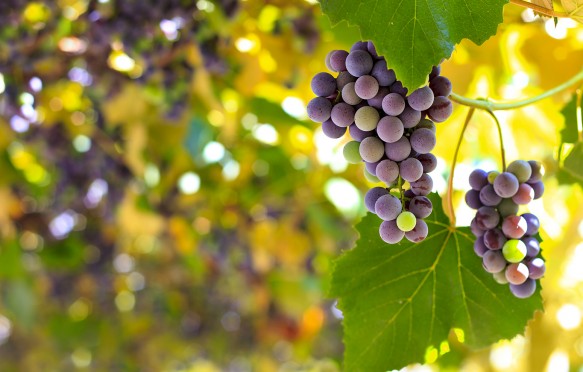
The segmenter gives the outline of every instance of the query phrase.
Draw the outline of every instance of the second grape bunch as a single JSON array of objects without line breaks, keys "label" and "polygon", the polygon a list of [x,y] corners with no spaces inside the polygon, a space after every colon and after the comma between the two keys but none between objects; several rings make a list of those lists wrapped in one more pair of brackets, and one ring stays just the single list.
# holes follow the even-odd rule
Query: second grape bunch
[{"label": "second grape bunch", "polygon": [[315,75],[311,83],[313,92],[318,96],[310,101],[307,108],[310,119],[322,123],[322,130],[326,136],[336,139],[342,137],[348,131],[353,140],[345,145],[343,153],[349,163],[365,162],[365,176],[371,181],[384,183],[386,187],[375,187],[366,192],[365,201],[366,209],[383,219],[379,231],[380,237],[389,244],[399,243],[404,237],[415,243],[424,240],[428,234],[428,227],[424,220],[432,213],[432,202],[426,197],[433,190],[433,181],[429,174],[437,167],[437,160],[431,153],[436,144],[436,127],[434,122],[444,122],[451,114],[454,108],[448,97],[451,92],[451,82],[440,74],[440,66],[434,67],[429,76],[429,83],[409,94],[392,70],[387,68],[386,60],[377,54],[374,44],[370,42],[355,42],[350,51],[334,50],[326,56],[326,65],[330,71],[339,73],[336,77],[324,71]]}]

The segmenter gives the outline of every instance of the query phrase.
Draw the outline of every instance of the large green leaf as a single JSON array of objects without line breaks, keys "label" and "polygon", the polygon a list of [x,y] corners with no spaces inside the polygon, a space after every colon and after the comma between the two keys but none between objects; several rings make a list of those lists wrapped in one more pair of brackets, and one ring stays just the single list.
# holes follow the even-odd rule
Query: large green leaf
[{"label": "large green leaf", "polygon": [[577,94],[573,94],[571,99],[567,105],[560,111],[565,120],[564,128],[561,131],[561,141],[564,143],[576,143],[578,140],[577,117]]},{"label": "large green leaf", "polygon": [[524,331],[527,321],[532,317],[535,310],[543,308],[539,290],[529,299],[518,299],[512,295],[507,285],[499,285],[482,267],[481,260],[473,252],[473,238],[468,228],[452,228],[442,209],[440,197],[432,195],[435,211],[427,220],[430,236],[420,244],[405,242],[396,245],[387,245],[378,236],[379,219],[370,213],[356,226],[360,236],[355,248],[345,253],[336,260],[330,291],[331,296],[339,298],[338,305],[344,314],[345,370],[374,372],[401,368],[412,363],[423,363],[426,352],[430,346],[438,347],[446,339],[451,328],[463,330],[465,345],[475,348],[484,347],[501,339],[510,338]]},{"label": "large green leaf", "polygon": [[450,56],[456,44],[466,37],[479,45],[496,33],[497,25],[502,22],[502,8],[509,0],[468,1],[464,0],[321,0],[322,11],[329,16],[334,25],[344,20],[359,27],[363,39],[374,41],[380,54],[385,56],[389,67],[394,69],[398,77],[408,89],[416,88],[424,84],[433,66],[439,64],[442,59]]}]

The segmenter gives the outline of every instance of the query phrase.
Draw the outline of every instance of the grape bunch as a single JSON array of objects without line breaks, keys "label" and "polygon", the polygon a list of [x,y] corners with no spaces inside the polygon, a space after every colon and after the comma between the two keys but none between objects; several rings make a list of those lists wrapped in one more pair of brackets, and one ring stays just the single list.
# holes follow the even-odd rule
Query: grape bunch
[{"label": "grape bunch", "polygon": [[410,93],[397,78],[395,72],[388,68],[385,58],[378,55],[373,42],[359,42],[352,46],[350,52],[343,50],[333,50],[326,57],[326,65],[330,71],[338,73],[336,77],[326,72],[316,73],[311,82],[312,91],[317,95],[307,105],[308,116],[314,121],[322,124],[323,133],[330,138],[337,139],[343,137],[348,130],[352,140],[346,143],[343,150],[344,156],[349,163],[365,162],[365,177],[373,182],[383,182],[385,187],[374,187],[367,192],[364,200],[367,209],[382,219],[379,231],[380,237],[389,244],[396,244],[405,237],[412,242],[419,242],[427,238],[428,228],[423,219],[432,214],[432,204],[427,195],[433,190],[433,180],[428,174],[437,167],[436,157],[430,153],[436,145],[436,122],[444,122],[451,114],[454,108],[448,97],[451,92],[451,82],[440,74],[440,66],[435,66],[429,76],[429,84]]},{"label": "grape bunch", "polygon": [[545,274],[545,262],[540,256],[540,243],[536,236],[540,226],[538,218],[532,213],[519,213],[520,206],[525,206],[533,200],[541,197],[544,191],[544,185],[542,181],[541,163],[534,161],[516,160],[509,164],[505,172],[501,173],[494,171],[488,173],[479,169],[473,171],[468,178],[471,188],[465,195],[466,204],[477,211],[475,217],[471,222],[471,230],[477,239],[474,245],[474,251],[483,261],[483,266],[486,271],[493,274],[495,280],[501,284],[509,283],[511,292],[518,298],[528,298],[536,291],[536,280]]}]

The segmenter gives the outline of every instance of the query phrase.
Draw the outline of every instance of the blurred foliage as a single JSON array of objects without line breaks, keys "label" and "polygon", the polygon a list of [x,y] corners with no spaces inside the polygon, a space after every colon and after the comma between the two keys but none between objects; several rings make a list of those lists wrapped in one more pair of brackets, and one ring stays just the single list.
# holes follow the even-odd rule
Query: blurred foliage
[{"label": "blurred foliage", "polygon": [[[310,76],[324,69],[323,59],[329,49],[346,48],[360,36],[347,26],[332,29],[314,1],[293,0],[141,1],[49,0],[43,1],[5,0],[0,3],[0,349],[0,371],[337,371],[342,357],[340,314],[325,296],[331,259],[352,246],[356,235],[350,227],[365,212],[360,199],[368,186],[359,167],[347,167],[340,153],[341,143],[329,141],[306,118],[303,106],[310,97]],[[475,353],[454,339],[426,369],[536,371],[566,360],[576,370],[583,362],[583,340],[580,324],[583,301],[582,191],[579,186],[559,186],[555,177],[560,167],[555,159],[564,120],[560,112],[572,91],[535,105],[500,114],[509,158],[533,158],[545,161],[547,194],[534,208],[542,223],[547,275],[542,281],[546,312],[537,314],[524,336]],[[497,34],[480,47],[464,41],[442,68],[460,94],[509,99],[534,95],[571,77],[583,66],[583,27],[560,19],[556,29],[549,26],[550,20],[522,18],[522,9],[509,6]],[[461,150],[462,160],[454,183],[459,223],[468,224],[470,212],[461,204],[469,167],[494,168],[498,153],[496,131],[486,114],[473,120]],[[443,192],[456,137],[467,109],[458,106],[451,120],[439,126],[437,189]]]}]

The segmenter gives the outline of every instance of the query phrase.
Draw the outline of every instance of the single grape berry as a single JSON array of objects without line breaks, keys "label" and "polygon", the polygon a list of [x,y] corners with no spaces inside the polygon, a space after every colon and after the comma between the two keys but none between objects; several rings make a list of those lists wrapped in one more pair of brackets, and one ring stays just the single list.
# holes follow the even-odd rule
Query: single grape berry
[{"label": "single grape berry", "polygon": [[515,239],[511,239],[506,242],[503,247],[502,250],[503,255],[506,260],[511,263],[516,263],[522,261],[526,256],[527,250],[525,244],[520,240]]},{"label": "single grape berry", "polygon": [[405,232],[407,232],[413,230],[416,224],[416,219],[413,213],[406,211],[400,213],[396,220],[397,225],[399,229]]},{"label": "single grape berry", "polygon": [[520,298],[527,298],[533,295],[536,289],[536,281],[532,279],[527,279],[525,282],[519,285],[510,284],[509,286],[511,291],[515,297]]},{"label": "single grape berry", "polygon": [[347,162],[352,164],[356,164],[361,162],[362,160],[359,149],[360,147],[360,143],[356,141],[352,141],[345,144],[343,150],[343,154]]},{"label": "single grape berry", "polygon": [[382,240],[389,244],[394,244],[398,243],[402,240],[405,235],[405,232],[398,228],[395,219],[390,221],[383,221],[379,228],[379,234]]},{"label": "single grape berry", "polygon": [[495,190],[498,195],[504,198],[510,198],[514,196],[518,190],[519,186],[519,182],[515,175],[511,173],[507,172],[503,172],[496,177],[493,185]]},{"label": "single grape berry", "polygon": [[387,221],[395,220],[398,217],[402,210],[402,205],[400,200],[396,197],[390,194],[386,194],[378,198],[375,204],[375,212],[382,220]]},{"label": "single grape berry", "polygon": [[428,233],[428,227],[426,223],[423,219],[421,219],[417,218],[415,226],[412,230],[405,232],[405,237],[410,241],[414,243],[417,243],[422,241],[427,237]]}]

